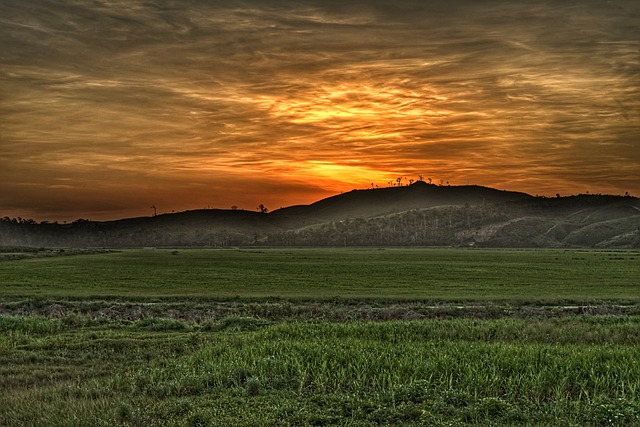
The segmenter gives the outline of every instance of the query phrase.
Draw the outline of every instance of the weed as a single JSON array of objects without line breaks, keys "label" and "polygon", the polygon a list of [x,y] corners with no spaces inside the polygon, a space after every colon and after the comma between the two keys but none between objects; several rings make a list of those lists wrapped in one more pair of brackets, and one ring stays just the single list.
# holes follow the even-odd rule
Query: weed
[{"label": "weed", "polygon": [[252,377],[247,380],[245,384],[246,392],[247,396],[251,397],[259,395],[261,390],[261,386],[260,382],[258,378],[254,378]]},{"label": "weed", "polygon": [[130,405],[124,402],[122,402],[117,406],[116,411],[116,416],[117,420],[124,423],[127,422],[131,421],[133,416],[133,411]]},{"label": "weed", "polygon": [[201,413],[194,413],[187,418],[187,425],[190,427],[207,427],[211,425],[211,421],[210,417]]},{"label": "weed", "polygon": [[637,426],[640,422],[640,408],[637,403],[637,401],[633,402],[620,398],[612,400],[594,402],[586,413],[585,423],[591,424],[597,426]]},{"label": "weed", "polygon": [[145,318],[138,321],[134,325],[134,327],[147,330],[154,331],[187,331],[191,329],[191,326],[187,323],[183,321],[174,319],[158,318],[153,318]]},{"label": "weed", "polygon": [[252,331],[260,328],[269,325],[268,321],[250,317],[227,317],[218,322],[211,321],[207,321],[202,324],[201,327],[204,331],[221,331],[225,330],[238,332],[245,331]]}]

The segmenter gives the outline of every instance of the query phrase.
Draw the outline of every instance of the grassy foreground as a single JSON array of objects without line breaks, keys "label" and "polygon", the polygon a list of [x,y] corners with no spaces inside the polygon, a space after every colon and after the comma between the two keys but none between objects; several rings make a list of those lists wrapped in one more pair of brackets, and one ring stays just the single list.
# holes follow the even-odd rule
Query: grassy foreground
[{"label": "grassy foreground", "polygon": [[632,426],[640,424],[640,316],[571,317],[562,319],[460,319],[417,321],[318,323],[301,322],[273,323],[253,318],[232,318],[198,323],[164,318],[147,318],[132,322],[88,318],[76,315],[57,319],[17,316],[0,316],[0,425],[13,426],[115,426],[283,426],[328,425],[357,426],[396,425],[549,425]]},{"label": "grassy foreground", "polygon": [[[513,426],[640,426],[640,325],[638,252],[579,251],[423,250],[145,250],[63,256],[59,253],[13,254],[0,264],[0,426],[15,426],[459,426],[478,425]],[[567,302],[592,305],[566,307]]]}]

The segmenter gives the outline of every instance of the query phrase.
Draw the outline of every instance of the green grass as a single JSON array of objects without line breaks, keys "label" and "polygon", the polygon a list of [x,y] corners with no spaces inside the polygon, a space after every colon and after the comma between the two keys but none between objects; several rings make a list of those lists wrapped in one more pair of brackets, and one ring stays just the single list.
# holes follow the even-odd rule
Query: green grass
[{"label": "green grass", "polygon": [[180,250],[131,250],[107,253],[33,253],[28,257],[13,256],[0,260],[0,426],[15,426],[451,426],[484,425],[507,426],[640,426],[640,277],[638,251],[394,249]]},{"label": "green grass", "polygon": [[249,318],[229,318],[214,322],[195,322],[150,318],[135,321],[94,319],[80,316],[56,319],[28,316],[0,316],[0,425],[13,426],[121,425],[220,426],[340,425],[345,426],[409,425],[543,425],[634,426],[640,424],[640,331],[640,316],[577,316],[561,319],[468,319],[376,322],[318,323],[297,322],[271,323]]},{"label": "green grass", "polygon": [[302,298],[368,298],[458,301],[481,300],[534,301],[566,301],[637,300],[640,296],[640,253],[636,251],[404,249],[369,250],[334,249],[264,250],[133,250],[110,253],[0,261],[0,294],[4,296],[52,296],[76,298],[105,297],[147,298],[158,297],[258,298],[263,297]]}]

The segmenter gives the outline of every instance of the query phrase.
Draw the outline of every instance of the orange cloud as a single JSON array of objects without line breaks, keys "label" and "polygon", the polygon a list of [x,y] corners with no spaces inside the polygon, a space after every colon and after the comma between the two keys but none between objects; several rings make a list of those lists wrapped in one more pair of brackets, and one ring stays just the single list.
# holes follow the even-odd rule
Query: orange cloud
[{"label": "orange cloud", "polygon": [[192,4],[176,9],[162,1],[152,4],[136,0],[115,7],[103,2],[84,4],[54,0],[45,3],[7,2],[0,21],[1,77],[0,215],[34,216],[43,219],[108,218],[147,213],[151,203],[172,210],[264,204],[273,207],[310,202],[337,192],[385,184],[401,175],[416,178],[419,174],[455,184],[478,184],[539,194],[591,192],[640,193],[640,155],[639,30],[632,20],[640,10],[638,2],[618,0],[613,7],[589,1],[575,7],[541,1],[479,2],[463,0],[454,9],[436,2],[376,0],[365,4],[334,4],[311,0],[292,5],[274,1],[247,1],[241,7],[225,4]]}]

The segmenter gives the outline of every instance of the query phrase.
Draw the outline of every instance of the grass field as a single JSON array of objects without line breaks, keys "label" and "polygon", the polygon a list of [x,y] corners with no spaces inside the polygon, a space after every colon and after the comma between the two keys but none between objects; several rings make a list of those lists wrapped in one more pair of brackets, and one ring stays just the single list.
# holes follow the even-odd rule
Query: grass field
[{"label": "grass field", "polygon": [[139,298],[162,297],[254,298],[261,297],[306,298],[369,298],[462,301],[476,300],[555,301],[640,300],[640,251],[516,250],[403,249],[365,250],[315,249],[274,250],[138,250],[70,256],[40,257],[29,259],[1,261],[0,266],[0,293],[5,296],[51,296],[72,298],[107,297]]},{"label": "grass field", "polygon": [[348,250],[179,250],[137,250],[107,253],[64,252],[14,253],[0,264],[0,426],[395,426],[544,425],[553,426],[640,426],[640,256],[637,251],[485,250],[422,249]]}]

